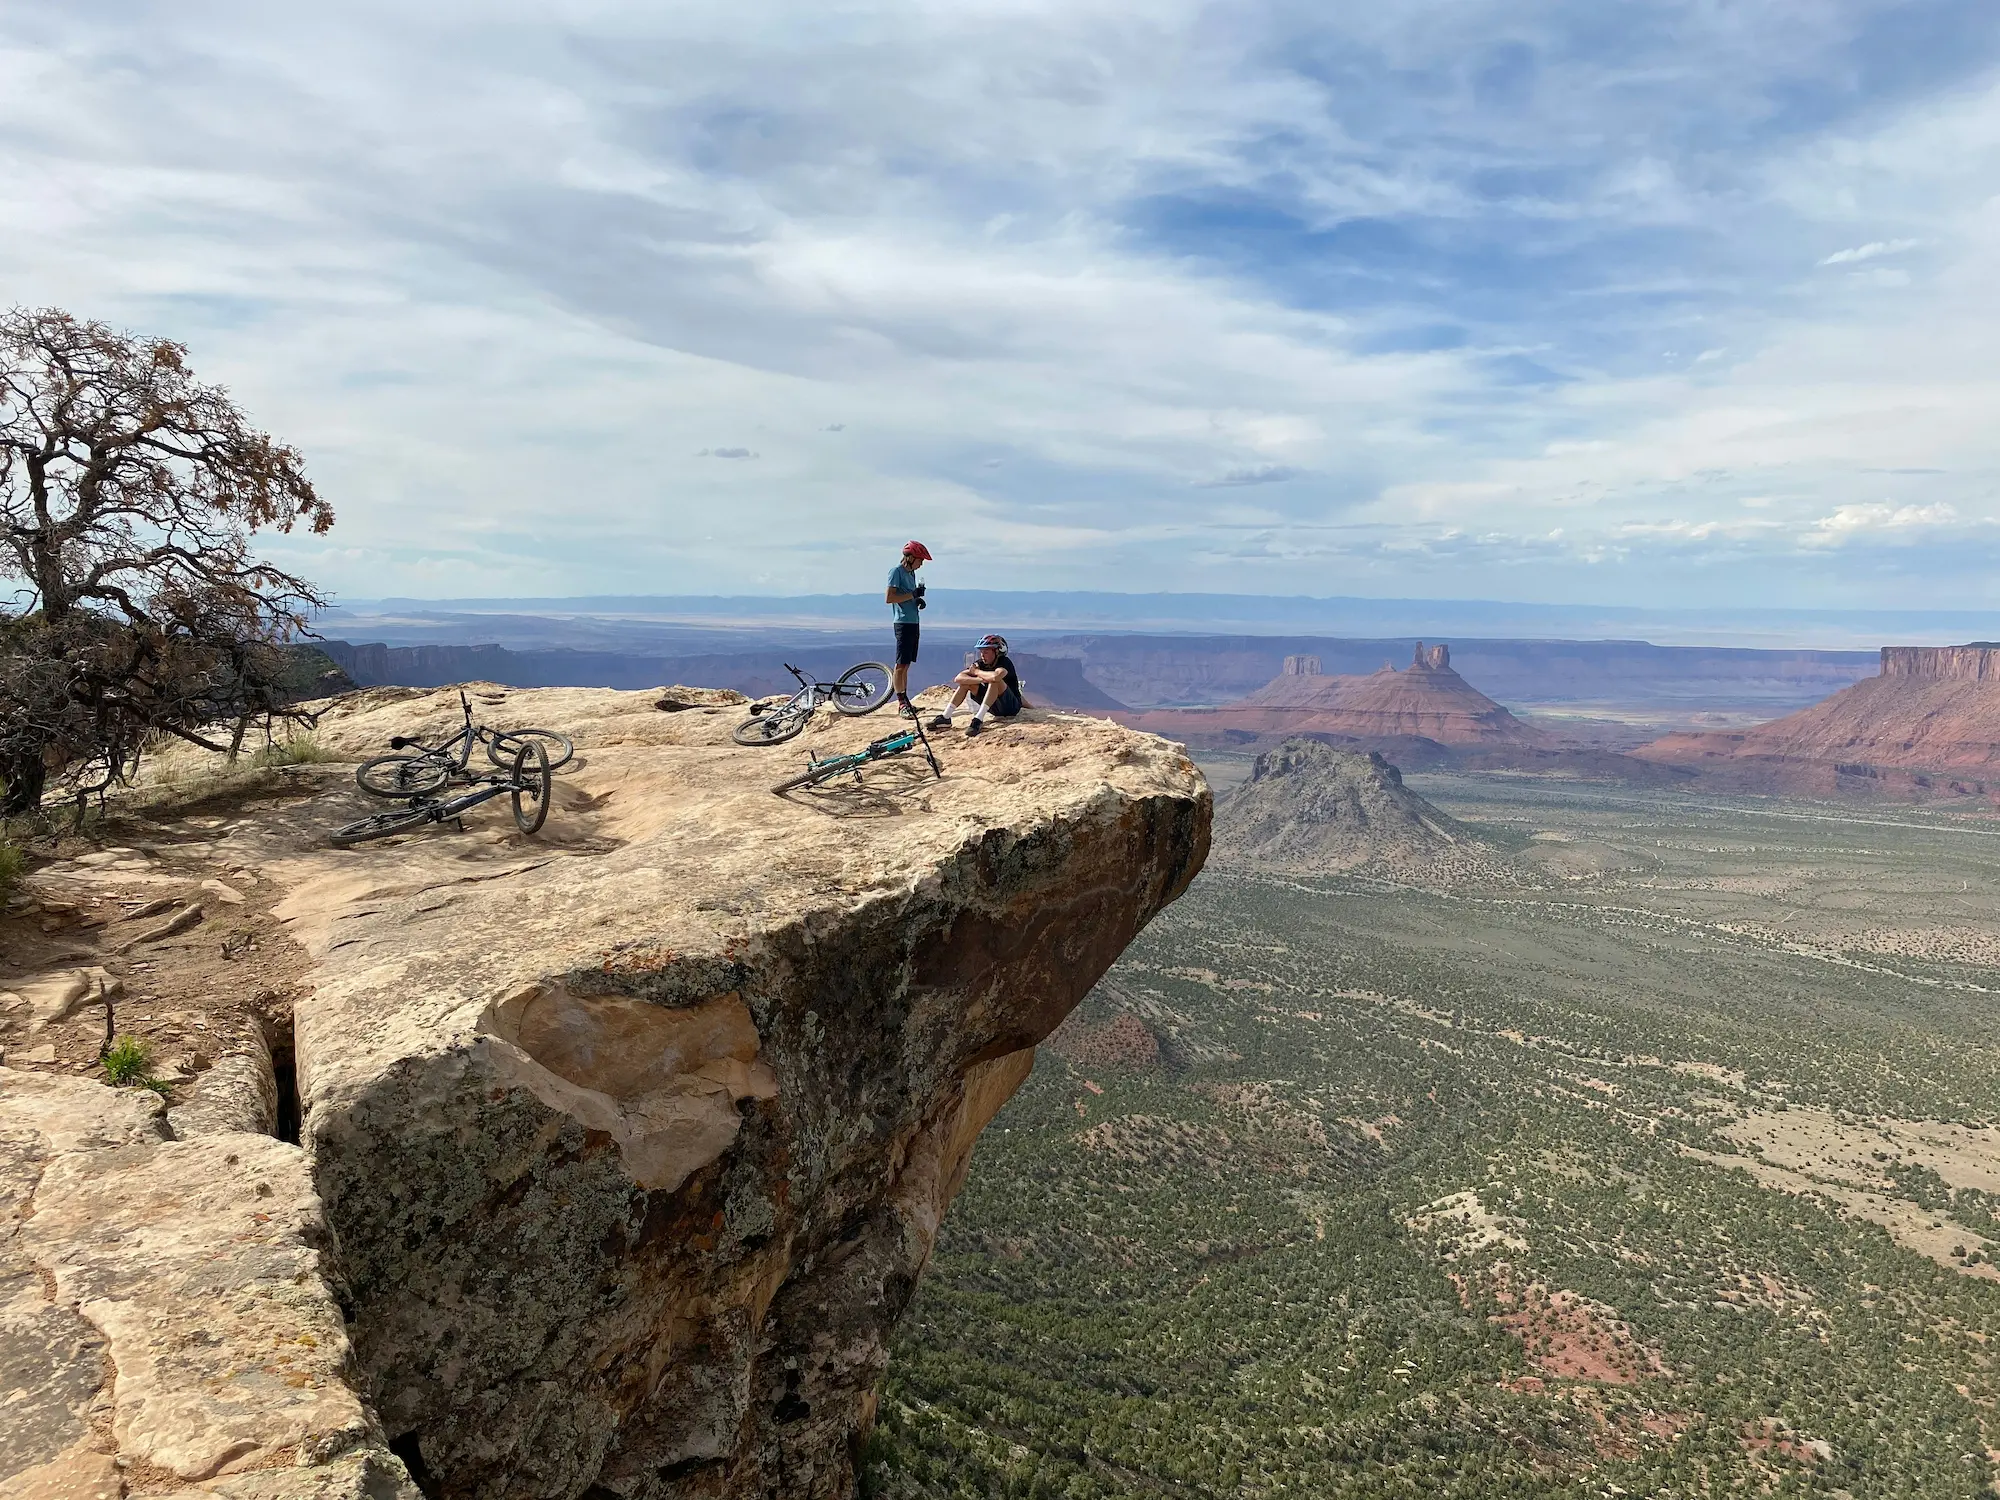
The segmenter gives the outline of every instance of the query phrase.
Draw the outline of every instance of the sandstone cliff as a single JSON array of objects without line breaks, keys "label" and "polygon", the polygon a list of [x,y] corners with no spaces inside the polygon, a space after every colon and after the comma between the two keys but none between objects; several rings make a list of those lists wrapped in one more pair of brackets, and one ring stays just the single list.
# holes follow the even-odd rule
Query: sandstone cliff
[{"label": "sandstone cliff", "polygon": [[[263,942],[234,982],[261,1003],[282,988],[296,1051],[299,1147],[240,1128],[268,1118],[269,1053],[171,1080],[165,1118],[105,1150],[177,1150],[204,1103],[236,1131],[179,1170],[208,1171],[229,1208],[244,1168],[291,1165],[282,1228],[342,1300],[352,1364],[307,1297],[284,1315],[354,1375],[290,1426],[259,1414],[254,1462],[239,1453],[183,1464],[170,1484],[251,1469],[311,1480],[337,1460],[356,1476],[348,1489],[258,1489],[257,1494],[398,1494],[387,1445],[430,1495],[504,1497],[848,1494],[893,1329],[981,1129],[1027,1073],[1034,1051],[1145,922],[1199,869],[1208,847],[1206,784],[1175,746],[1092,719],[1041,711],[973,741],[944,742],[942,781],[906,760],[874,766],[860,781],[775,798],[766,787],[801,761],[806,744],[747,751],[730,744],[731,694],[484,690],[480,717],[574,734],[576,759],[541,838],[521,838],[493,803],[465,829],[329,850],[323,834],[365,808],[346,767],[301,765],[284,797],[186,820],[29,878],[50,948],[36,962],[95,960],[106,978],[68,1013],[5,1009],[8,1064],[87,1074],[99,1019],[88,1007],[125,985],[161,994],[177,966]],[[346,758],[455,719],[456,694],[378,689],[341,701],[321,724],[320,745]],[[151,893],[197,907],[206,884],[243,903],[230,907],[231,938],[210,924],[151,939],[134,929]],[[92,1400],[122,1401],[128,1363],[146,1357],[143,1318],[112,1332],[128,1341],[99,1397],[78,1396],[82,1439],[126,1455],[122,1436],[90,1438]],[[820,751],[853,747],[894,726],[826,717],[807,733]],[[200,1429],[210,1396],[181,1379],[179,1427]],[[56,1298],[87,1323],[102,1313],[80,1280]],[[59,1235],[36,1251],[45,1269],[72,1250]],[[18,994],[49,977],[0,971]]]},{"label": "sandstone cliff", "polygon": [[2000,647],[1978,643],[1946,648],[1883,647],[1880,673],[1792,715],[1740,732],[1667,735],[1633,754],[1658,763],[1691,767],[1716,784],[1753,790],[1807,794],[1856,792],[1916,795],[1986,795],[2000,780]]},{"label": "sandstone cliff", "polygon": [[1287,670],[1244,698],[1210,711],[1164,710],[1138,717],[1132,722],[1159,733],[1213,740],[1219,736],[1316,735],[1395,755],[1410,750],[1511,750],[1530,751],[1547,746],[1546,738],[1468,682],[1451,666],[1448,646],[1417,644],[1411,666],[1399,672],[1388,666],[1367,676],[1321,676],[1304,668],[1317,658],[1289,657]]}]

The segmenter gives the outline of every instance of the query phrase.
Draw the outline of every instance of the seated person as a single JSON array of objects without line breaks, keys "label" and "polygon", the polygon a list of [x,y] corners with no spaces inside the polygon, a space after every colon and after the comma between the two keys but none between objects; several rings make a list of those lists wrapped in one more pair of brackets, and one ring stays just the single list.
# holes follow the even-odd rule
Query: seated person
[{"label": "seated person", "polygon": [[989,711],[998,718],[1012,718],[1025,706],[1016,669],[1007,652],[1007,643],[1003,637],[989,633],[979,641],[975,662],[960,672],[954,680],[954,694],[950,706],[931,721],[930,729],[951,728],[955,710],[971,696],[975,705],[967,731],[969,736],[978,734]]}]

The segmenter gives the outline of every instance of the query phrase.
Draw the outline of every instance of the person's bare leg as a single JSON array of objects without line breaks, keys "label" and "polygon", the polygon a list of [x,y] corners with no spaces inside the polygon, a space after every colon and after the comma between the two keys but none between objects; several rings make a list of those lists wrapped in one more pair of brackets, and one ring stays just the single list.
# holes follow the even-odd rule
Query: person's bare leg
[{"label": "person's bare leg", "polygon": [[971,722],[968,727],[968,734],[978,733],[991,707],[1002,694],[1006,680],[1005,672],[997,668],[991,670],[977,669],[977,675],[984,685],[982,693],[974,708]]},{"label": "person's bare leg", "polygon": [[948,706],[932,720],[932,728],[943,728],[950,727],[953,715],[964,702],[977,681],[972,668],[960,672],[954,679],[954,694]]}]

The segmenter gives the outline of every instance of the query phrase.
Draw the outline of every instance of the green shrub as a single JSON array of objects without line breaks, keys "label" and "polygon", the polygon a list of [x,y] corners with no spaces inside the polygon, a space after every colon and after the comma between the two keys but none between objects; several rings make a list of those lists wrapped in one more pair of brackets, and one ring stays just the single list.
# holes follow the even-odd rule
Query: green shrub
[{"label": "green shrub", "polygon": [[4,900],[26,869],[26,854],[20,847],[4,837],[0,835],[0,902]]},{"label": "green shrub", "polygon": [[109,1080],[115,1087],[142,1087],[165,1093],[169,1086],[150,1073],[151,1049],[142,1038],[127,1035],[118,1038],[103,1056],[102,1061]]}]

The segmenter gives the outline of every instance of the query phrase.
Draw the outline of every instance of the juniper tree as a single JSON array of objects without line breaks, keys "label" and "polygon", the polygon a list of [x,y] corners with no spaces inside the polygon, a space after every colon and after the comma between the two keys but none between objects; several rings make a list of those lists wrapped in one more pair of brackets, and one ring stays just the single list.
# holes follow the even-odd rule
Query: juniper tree
[{"label": "juniper tree", "polygon": [[324,601],[310,583],[252,555],[251,537],[261,530],[326,532],[334,516],[307,479],[299,452],[254,428],[223,388],[196,381],[180,343],[132,336],[60,311],[16,308],[0,316],[0,579],[16,585],[0,614],[0,814],[33,810],[52,782],[79,796],[102,791],[134,769],[145,742],[163,732],[221,751],[210,727],[285,714],[283,647]]}]

